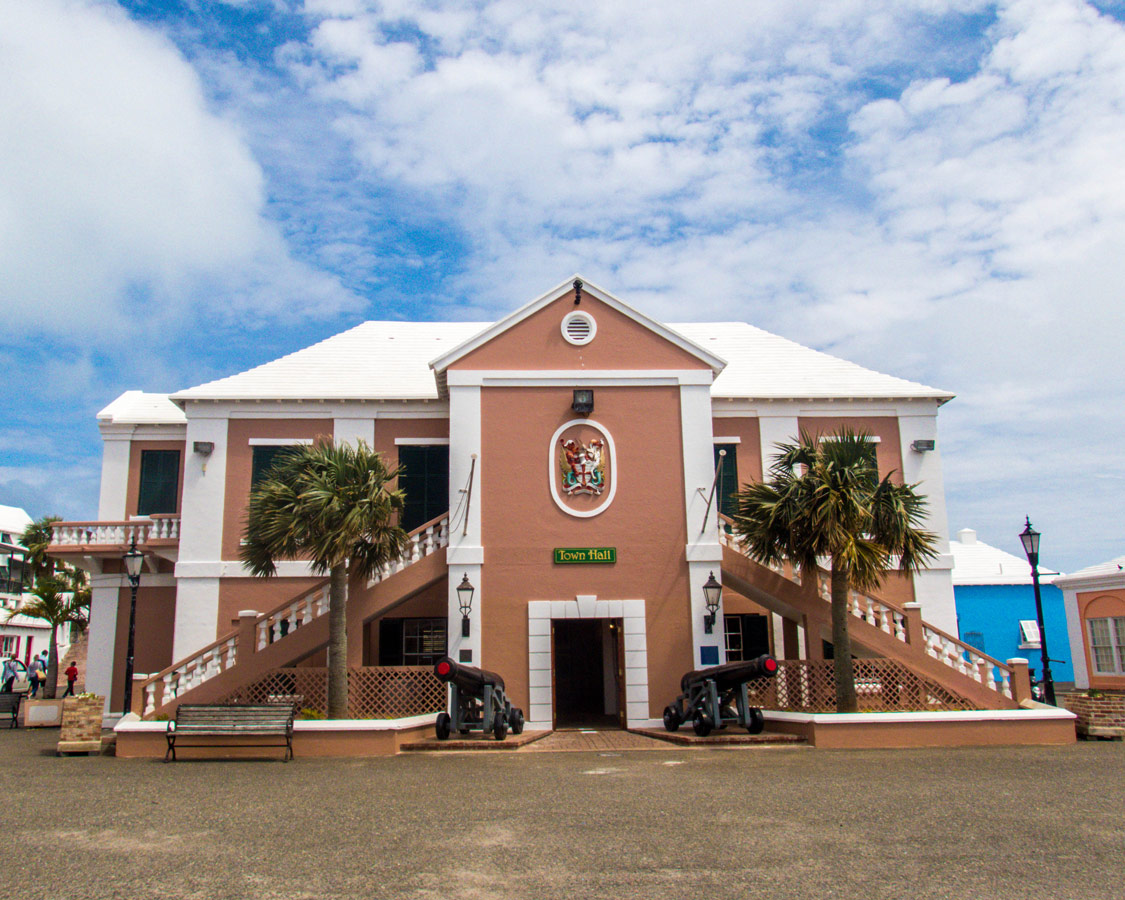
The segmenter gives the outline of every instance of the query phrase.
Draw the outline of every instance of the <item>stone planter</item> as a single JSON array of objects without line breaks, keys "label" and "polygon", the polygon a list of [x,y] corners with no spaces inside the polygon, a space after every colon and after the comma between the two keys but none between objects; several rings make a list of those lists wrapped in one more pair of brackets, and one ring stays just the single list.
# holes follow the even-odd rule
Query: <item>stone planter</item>
[{"label": "stone planter", "polygon": [[63,700],[62,719],[57,753],[80,752],[100,752],[104,704],[105,698],[101,696],[68,698]]}]

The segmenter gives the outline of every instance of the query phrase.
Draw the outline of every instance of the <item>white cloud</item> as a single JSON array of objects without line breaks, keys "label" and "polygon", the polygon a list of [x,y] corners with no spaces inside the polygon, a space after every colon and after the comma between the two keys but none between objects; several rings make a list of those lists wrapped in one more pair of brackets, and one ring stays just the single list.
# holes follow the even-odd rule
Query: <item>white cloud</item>
[{"label": "white cloud", "polygon": [[[0,293],[8,325],[31,330],[81,332],[86,341],[118,329],[129,310],[143,304],[146,324],[162,329],[202,310],[231,314],[246,307],[291,311],[305,287],[311,288],[310,307],[336,309],[349,300],[333,282],[291,260],[276,229],[263,218],[264,178],[237,127],[209,110],[197,74],[168,40],[131,22],[115,5],[74,0],[0,1],[0,172]],[[201,282],[222,282],[227,296],[197,299]],[[237,304],[238,290],[253,295],[253,303]],[[262,280],[275,290],[260,290]]]}]

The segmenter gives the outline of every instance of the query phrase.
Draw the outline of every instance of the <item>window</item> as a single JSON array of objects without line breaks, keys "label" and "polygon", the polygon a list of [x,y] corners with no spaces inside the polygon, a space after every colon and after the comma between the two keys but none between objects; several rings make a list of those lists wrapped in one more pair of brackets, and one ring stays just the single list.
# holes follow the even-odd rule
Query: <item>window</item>
[{"label": "window", "polygon": [[0,637],[0,655],[6,658],[10,656],[18,654],[19,650],[19,640],[18,636],[9,636]]},{"label": "window", "polygon": [[983,653],[987,653],[983,633],[979,631],[966,631],[961,639],[968,645]]},{"label": "window", "polygon": [[[737,511],[737,504],[735,494],[739,488],[737,465],[737,444],[714,444],[714,462],[719,475],[716,481],[715,494],[719,513],[731,518]],[[726,451],[725,456],[720,457],[720,451]]]},{"label": "window", "polygon": [[761,655],[770,653],[769,630],[769,617],[764,615],[724,615],[724,631],[727,660],[731,662],[755,659]]},{"label": "window", "polygon": [[402,522],[402,527],[409,532],[449,510],[449,445],[399,445],[398,450],[399,465],[404,469],[398,480],[398,487],[404,491],[406,499]]},{"label": "window", "polygon": [[180,452],[176,450],[141,450],[141,459],[139,494],[136,515],[170,514],[177,513],[180,460]]},{"label": "window", "polygon": [[1019,649],[1041,649],[1041,639],[1037,620],[1019,620]]},{"label": "window", "polygon": [[447,621],[443,618],[392,618],[380,620],[379,645],[379,666],[431,666],[447,654]]},{"label": "window", "polygon": [[270,446],[252,446],[252,460],[251,487],[252,491],[260,483],[274,463],[279,454],[286,450],[287,446],[268,445]]},{"label": "window", "polygon": [[1090,639],[1091,654],[1095,671],[1107,675],[1125,675],[1125,617],[1089,619],[1087,623]]}]

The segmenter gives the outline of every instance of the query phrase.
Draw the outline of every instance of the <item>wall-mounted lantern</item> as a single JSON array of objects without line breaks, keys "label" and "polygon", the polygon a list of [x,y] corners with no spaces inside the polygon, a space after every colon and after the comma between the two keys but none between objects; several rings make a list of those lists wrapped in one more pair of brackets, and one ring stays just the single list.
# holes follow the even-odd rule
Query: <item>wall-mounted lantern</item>
[{"label": "wall-mounted lantern", "polygon": [[193,441],[193,453],[205,456],[210,456],[214,450],[214,442],[208,441]]},{"label": "wall-mounted lantern", "polygon": [[472,602],[475,590],[474,586],[470,583],[466,573],[461,582],[456,589],[458,597],[459,609],[462,615],[462,637],[470,637],[470,621],[469,616],[472,610]]},{"label": "wall-mounted lantern", "polygon": [[591,389],[574,389],[573,394],[572,410],[576,413],[583,415],[589,415],[594,410],[594,391]]},{"label": "wall-mounted lantern", "polygon": [[705,617],[705,633],[712,634],[721,598],[722,586],[715,578],[712,570],[703,588],[706,605],[708,611]]}]

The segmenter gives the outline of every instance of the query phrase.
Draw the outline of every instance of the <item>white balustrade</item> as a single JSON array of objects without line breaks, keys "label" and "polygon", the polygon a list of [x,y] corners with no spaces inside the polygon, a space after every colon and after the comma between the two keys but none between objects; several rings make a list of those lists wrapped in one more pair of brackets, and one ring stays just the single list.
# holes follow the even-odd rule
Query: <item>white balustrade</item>
[{"label": "white balustrade", "polygon": [[112,547],[127,546],[134,541],[138,544],[144,544],[150,541],[174,541],[179,539],[180,516],[162,516],[154,519],[141,519],[119,522],[108,521],[100,522],[67,522],[55,523],[52,527],[52,545],[67,546],[79,545]]}]

